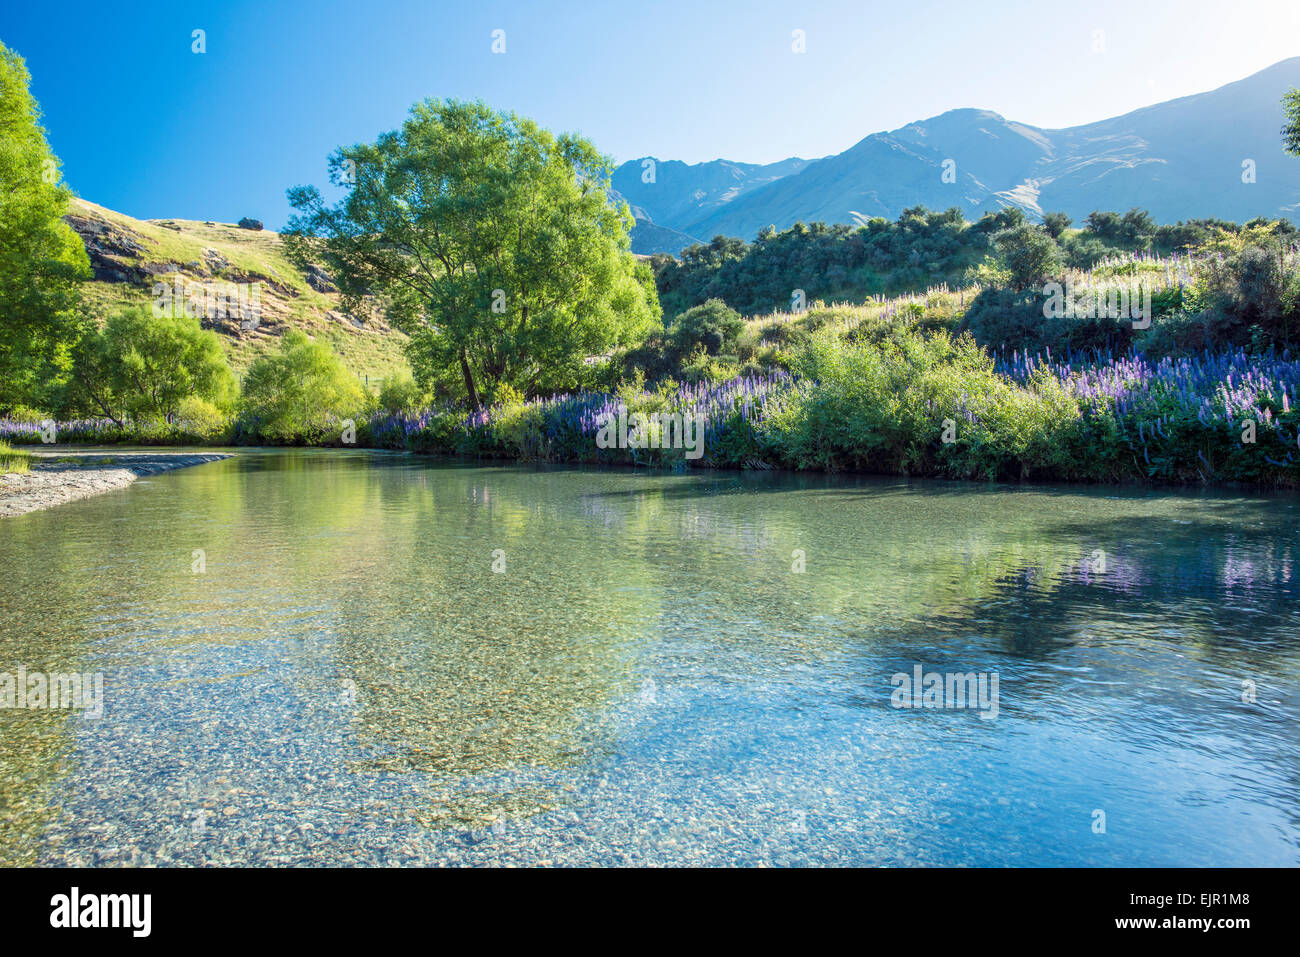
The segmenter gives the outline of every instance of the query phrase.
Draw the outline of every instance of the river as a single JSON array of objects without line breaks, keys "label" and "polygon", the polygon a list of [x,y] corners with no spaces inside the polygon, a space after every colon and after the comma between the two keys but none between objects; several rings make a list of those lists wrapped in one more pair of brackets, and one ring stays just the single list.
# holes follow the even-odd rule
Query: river
[{"label": "river", "polygon": [[143,479],[128,488],[0,522],[0,672],[102,678],[102,713],[29,706],[0,708],[0,864],[235,864],[1300,865],[1300,497],[1241,493],[913,482],[891,479],[706,472],[686,475],[471,465],[365,451],[243,451],[231,459]]}]

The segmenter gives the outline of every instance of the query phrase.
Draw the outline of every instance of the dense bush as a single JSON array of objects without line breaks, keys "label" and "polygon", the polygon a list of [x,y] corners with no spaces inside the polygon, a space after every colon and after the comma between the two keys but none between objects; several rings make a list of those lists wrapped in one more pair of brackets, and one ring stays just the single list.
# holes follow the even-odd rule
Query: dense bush
[{"label": "dense bush", "polygon": [[392,414],[409,413],[427,405],[427,395],[418,385],[409,371],[404,370],[383,379],[380,388],[378,399],[379,408]]},{"label": "dense bush", "polygon": [[284,334],[279,352],[258,359],[250,368],[245,378],[241,413],[236,434],[242,440],[260,440],[280,444],[340,441],[343,420],[360,417],[370,399],[325,342],[313,341],[304,334],[295,330]]},{"label": "dense bush", "polygon": [[672,379],[693,382],[731,378],[737,374],[742,364],[755,358],[756,346],[739,314],[719,299],[711,299],[677,316],[665,332],[648,338],[636,348],[622,355],[624,377],[629,381],[640,379],[656,382]]},{"label": "dense bush", "polygon": [[798,370],[811,385],[771,423],[767,438],[780,461],[797,468],[844,469],[901,474],[931,474],[991,478],[1054,474],[1062,467],[1063,435],[1079,411],[1060,386],[1047,379],[1018,385],[994,372],[992,360],[968,337],[954,339],[943,332],[931,335],[905,332],[878,343],[847,343],[826,337],[818,339],[803,357]]},{"label": "dense bush", "polygon": [[1050,279],[1060,274],[1062,266],[1059,248],[1054,240],[1044,229],[1028,224],[1024,224],[997,234],[994,238],[994,244],[1007,270],[1010,288],[1015,291],[1022,291],[1040,286]]},{"label": "dense bush", "polygon": [[1256,342],[1286,348],[1295,345],[1300,329],[1300,253],[1279,243],[1248,247],[1222,258],[1210,258],[1206,264],[1206,296],[1210,304],[1207,319],[1217,343],[1232,345],[1252,345],[1252,335]]},{"label": "dense bush", "polygon": [[230,437],[231,416],[217,405],[196,396],[188,396],[180,402],[172,424],[175,430],[180,434],[191,437],[191,441],[200,443],[207,442],[223,442]]},{"label": "dense bush", "polygon": [[734,346],[745,326],[741,316],[719,299],[711,299],[676,317],[669,330],[668,342],[678,356],[687,355],[701,349],[711,355],[717,355]]},{"label": "dense bush", "polygon": [[1047,297],[1041,289],[1014,291],[1002,289],[985,289],[975,297],[961,320],[959,329],[970,332],[977,343],[995,353],[1053,350],[1064,356],[1087,350],[1124,351],[1133,342],[1135,331],[1131,321],[1100,317],[1047,317]]},{"label": "dense bush", "polygon": [[1214,246],[1225,238],[1267,234],[1284,243],[1295,242],[1297,230],[1288,220],[1239,224],[1206,218],[1158,226],[1145,210],[1134,209],[1123,214],[1101,210],[1090,214],[1078,229],[1069,229],[1069,218],[1056,212],[1045,215],[1043,228],[1028,224],[1022,211],[1013,206],[969,224],[957,208],[938,213],[918,206],[904,211],[895,223],[878,217],[860,226],[797,223],[785,231],[765,230],[751,243],[718,235],[710,244],[688,247],[676,258],[661,253],[652,258],[659,295],[666,316],[676,314],[716,297],[748,317],[790,307],[793,290],[803,289],[807,300],[862,302],[873,296],[916,293],[941,284],[956,285],[990,260],[996,240],[1001,240],[1000,259],[1032,265],[1015,278],[1022,289],[1034,285],[1054,258],[1070,269],[1089,269],[1116,255],[1137,252],[1165,255]]},{"label": "dense bush", "polygon": [[746,316],[789,308],[795,289],[803,289],[807,301],[845,299],[860,300],[873,294],[914,291],[945,281],[956,282],[965,270],[988,254],[991,234],[1024,221],[1019,209],[986,216],[976,224],[966,223],[959,208],[937,213],[920,207],[905,210],[896,223],[878,217],[862,226],[797,223],[785,231],[765,230],[751,243],[719,235],[709,244],[683,249],[679,260],[662,254],[652,258],[660,300],[666,315],[676,314],[716,297]]}]

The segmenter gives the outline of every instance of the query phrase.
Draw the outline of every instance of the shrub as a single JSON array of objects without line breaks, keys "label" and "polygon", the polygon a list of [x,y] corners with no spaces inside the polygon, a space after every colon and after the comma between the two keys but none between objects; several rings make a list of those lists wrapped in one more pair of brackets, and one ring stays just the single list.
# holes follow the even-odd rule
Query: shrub
[{"label": "shrub", "polygon": [[403,370],[382,380],[378,398],[378,404],[380,408],[392,414],[408,413],[427,405],[427,397],[424,392],[417,384],[409,371]]},{"label": "shrub", "polygon": [[976,342],[993,350],[1021,350],[1038,351],[1046,343],[1043,298],[1036,292],[1015,292],[1004,289],[989,288],[981,291],[968,308],[959,328],[972,334]]},{"label": "shrub", "polygon": [[701,347],[710,355],[717,355],[734,346],[745,326],[740,314],[718,299],[711,299],[688,310],[677,317],[669,330],[669,346],[680,356],[690,355]]},{"label": "shrub", "polygon": [[998,233],[994,238],[995,245],[1010,274],[1009,282],[1012,289],[1020,291],[1041,285],[1061,271],[1060,250],[1052,237],[1042,228],[1026,224]]},{"label": "shrub", "polygon": [[[1078,406],[1058,384],[1045,381],[1023,387],[994,372],[992,360],[968,337],[953,338],[945,333],[925,334],[907,330],[879,343],[847,343],[822,336],[800,358],[797,370],[810,385],[771,422],[766,434],[786,463],[798,468],[849,469],[896,474],[943,474],[959,477],[1019,477],[1049,471],[1060,464],[1070,423],[1078,417]],[[952,421],[954,442],[943,442],[945,419]]]},{"label": "shrub", "polygon": [[176,414],[174,424],[176,432],[199,442],[210,442],[222,437],[230,424],[230,417],[214,404],[196,396],[189,396],[181,401]]},{"label": "shrub", "polygon": [[1300,254],[1274,243],[1264,246],[1249,246],[1223,258],[1210,258],[1205,265],[1206,294],[1210,301],[1210,321],[1216,339],[1223,344],[1242,345],[1249,343],[1251,327],[1258,327],[1269,341],[1281,348],[1293,345],[1300,330]]},{"label": "shrub", "polygon": [[49,414],[27,406],[15,406],[4,417],[12,422],[27,423],[40,423],[53,418]]},{"label": "shrub", "polygon": [[353,375],[347,371],[326,343],[312,340],[300,331],[292,330],[283,335],[279,352],[257,359],[247,372],[242,400],[244,406],[238,433],[244,437],[288,444],[321,440],[337,431],[341,420],[358,415],[366,408],[367,397]]}]

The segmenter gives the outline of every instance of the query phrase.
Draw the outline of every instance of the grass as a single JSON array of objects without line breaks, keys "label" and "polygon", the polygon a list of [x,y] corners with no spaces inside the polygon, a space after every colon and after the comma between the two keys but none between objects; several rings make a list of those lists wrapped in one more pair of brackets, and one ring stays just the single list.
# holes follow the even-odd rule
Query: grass
[{"label": "grass", "polygon": [[16,449],[6,442],[0,442],[0,474],[15,473],[24,473],[30,470],[31,453],[24,449]]},{"label": "grass", "polygon": [[237,270],[271,277],[309,298],[318,297],[322,305],[328,298],[314,291],[285,255],[277,232],[243,229],[233,224],[211,223],[175,219],[151,221],[139,220],[80,199],[73,201],[69,211],[79,215],[94,214],[144,239],[147,252],[143,259],[152,262],[171,262],[179,265],[203,261],[205,249],[215,249]]},{"label": "grass", "polygon": [[[155,279],[170,283],[177,274],[196,282],[236,281],[241,275],[263,280],[262,299],[265,328],[251,334],[221,335],[232,368],[239,376],[260,356],[277,350],[281,333],[292,327],[329,343],[346,368],[361,379],[373,382],[410,368],[403,352],[406,336],[381,321],[368,320],[364,329],[338,318],[341,312],[337,295],[315,291],[286,256],[278,232],[240,229],[237,225],[181,220],[139,220],[83,200],[74,200],[68,211],[73,215],[102,219],[128,233],[146,249],[132,264],[173,264],[175,268],[160,272]],[[84,296],[94,311],[104,315],[119,307],[152,303],[150,285],[95,281],[83,285]],[[205,264],[205,250],[214,250],[231,265],[207,277],[192,271],[192,264]],[[277,282],[289,292],[275,291],[268,283]]]}]

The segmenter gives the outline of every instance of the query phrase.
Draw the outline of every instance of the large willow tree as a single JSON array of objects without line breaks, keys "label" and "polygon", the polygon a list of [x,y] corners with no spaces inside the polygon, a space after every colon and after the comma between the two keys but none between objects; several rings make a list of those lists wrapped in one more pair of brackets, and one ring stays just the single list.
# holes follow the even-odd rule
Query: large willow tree
[{"label": "large willow tree", "polygon": [[21,404],[47,404],[51,399],[50,385],[67,371],[68,351],[77,335],[77,283],[91,274],[82,240],[62,220],[70,194],[60,183],[59,170],[39,122],[39,109],[29,90],[29,76],[22,58],[0,44],[0,412]]},{"label": "large willow tree", "polygon": [[378,296],[391,323],[412,337],[407,353],[422,384],[458,382],[474,408],[504,383],[528,395],[568,388],[580,383],[583,359],[635,341],[658,322],[659,308],[650,271],[629,253],[627,205],[608,199],[612,164],[585,139],[572,135],[554,136],[524,117],[495,111],[481,103],[430,100],[416,105],[401,129],[382,135],[377,142],[338,149],[329,159],[330,181],[347,191],[336,205],[328,205],[314,186],[290,189],[289,200],[297,211],[284,235],[292,257],[301,264],[323,263],[339,284],[346,308],[355,309],[367,295]]}]

